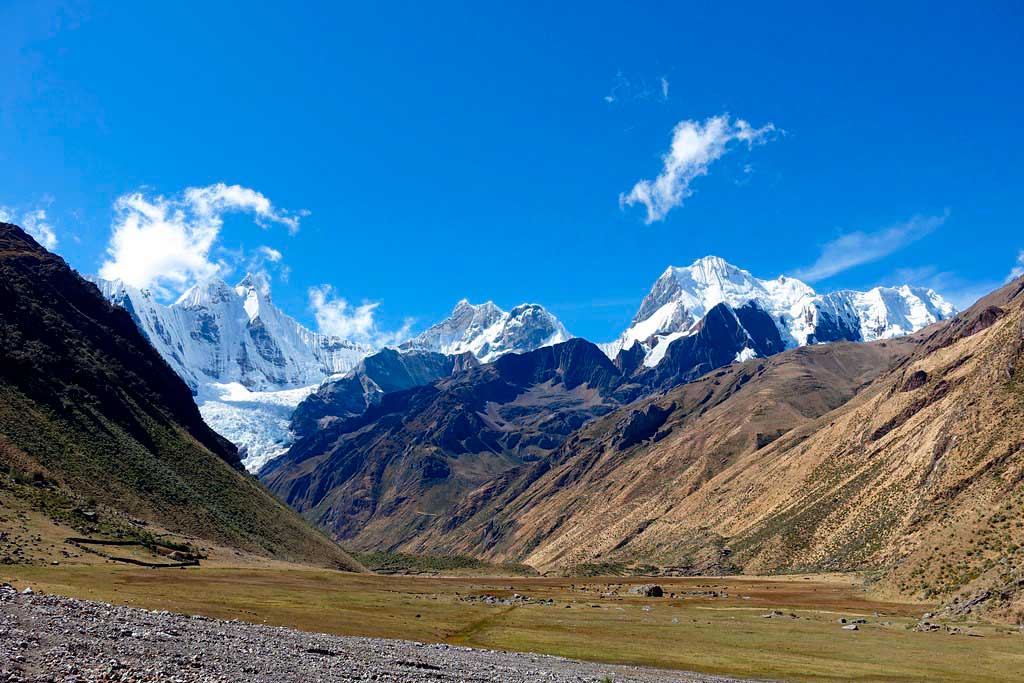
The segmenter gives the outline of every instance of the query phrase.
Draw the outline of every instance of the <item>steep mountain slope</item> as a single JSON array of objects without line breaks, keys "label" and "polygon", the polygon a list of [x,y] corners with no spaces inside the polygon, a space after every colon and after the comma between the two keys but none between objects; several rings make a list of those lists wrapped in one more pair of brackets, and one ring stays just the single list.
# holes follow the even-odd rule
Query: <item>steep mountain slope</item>
[{"label": "steep mountain slope", "polygon": [[107,298],[126,309],[159,353],[190,386],[205,420],[218,432],[240,447],[245,465],[254,472],[268,459],[284,451],[292,440],[287,426],[293,409],[327,376],[347,371],[372,350],[367,346],[312,332],[278,309],[271,300],[269,283],[260,275],[248,274],[235,288],[214,277],[187,290],[175,303],[166,306],[155,300],[150,292],[130,287],[119,281],[96,281]]},{"label": "steep mountain slope", "polygon": [[820,295],[798,280],[782,276],[774,280],[761,280],[717,257],[707,255],[687,267],[669,267],[656,282],[643,302],[630,327],[614,342],[603,346],[611,358],[639,343],[647,352],[643,363],[654,367],[664,359],[672,342],[692,334],[705,315],[721,303],[734,308],[756,308],[771,319],[785,348],[832,341],[868,341],[906,335],[953,314],[955,309],[932,290],[909,287],[877,287],[867,292],[846,290]]},{"label": "steep mountain slope", "polygon": [[386,394],[362,416],[329,422],[294,445],[286,455],[271,462],[261,473],[263,483],[302,514],[358,548],[401,548],[473,488],[522,463],[544,457],[570,433],[595,416],[603,414],[632,399],[639,389],[594,345],[579,339],[521,354],[507,354],[492,363],[463,371],[428,385]]},{"label": "steep mountain slope", "polygon": [[521,353],[563,342],[571,338],[567,330],[553,315],[537,304],[521,304],[506,313],[492,302],[476,305],[463,300],[458,303],[449,317],[428,329],[416,337],[400,345],[401,349],[416,349],[433,351],[450,355],[472,353],[480,362],[488,363],[505,354],[515,352]]},{"label": "steep mountain slope", "polygon": [[355,568],[356,564],[343,552],[241,471],[237,450],[203,423],[187,386],[148,343],[125,311],[106,302],[98,290],[15,226],[0,223],[0,463],[14,473],[36,473],[35,480],[67,496],[96,503],[171,530],[248,551],[282,558]]},{"label": "steep mountain slope", "polygon": [[470,494],[450,516],[438,519],[419,539],[422,550],[454,550],[491,557],[516,557],[545,569],[602,561],[640,560],[674,566],[698,565],[702,571],[720,571],[719,538],[707,528],[706,517],[715,515],[718,504],[711,504],[693,524],[673,522],[677,506],[738,460],[849,400],[858,390],[910,349],[909,341],[847,344],[799,348],[766,359],[734,364],[668,392],[640,401],[596,420],[569,437],[546,461],[520,468]]},{"label": "steep mountain slope", "polygon": [[[341,379],[326,383],[297,409],[291,427],[301,438],[289,453],[260,473],[274,492],[340,537],[370,547],[374,544],[420,550],[445,550],[451,538],[432,545],[433,518],[454,514],[467,490],[493,475],[506,485],[523,461],[547,459],[571,431],[597,415],[646,395],[672,388],[724,366],[753,357],[769,357],[784,350],[785,344],[772,317],[752,301],[736,307],[721,301],[705,313],[688,334],[657,350],[665,355],[654,367],[644,364],[644,351],[638,344],[619,354],[613,364],[604,359],[595,367],[606,367],[597,405],[576,413],[571,423],[558,419],[536,419],[524,406],[543,411],[557,409],[566,398],[567,384],[510,393],[494,399],[494,375],[485,368],[460,374],[454,357],[419,352],[409,373],[403,353],[388,351],[368,357],[361,367]],[[412,454],[435,453],[440,428],[481,435],[453,469],[448,462],[464,448],[443,446],[445,466],[427,467]],[[528,353],[503,355],[493,364],[500,375],[518,363],[543,363],[549,349],[572,349],[571,357],[596,350],[592,344],[577,340]],[[422,392],[393,396],[387,394],[437,379]],[[844,353],[865,363],[878,356],[872,349]],[[849,372],[881,371],[885,364],[863,366],[851,361]],[[380,495],[389,477],[399,482],[389,494]],[[439,482],[422,484],[424,470]],[[544,444],[528,452],[521,452],[523,444]],[[380,404],[363,418],[358,417],[367,406]],[[391,388],[383,388],[373,380],[379,376]],[[458,389],[459,401],[451,401],[453,387]],[[840,384],[834,376],[820,380]],[[829,410],[839,403],[822,402]],[[461,474],[472,464],[472,475]],[[786,392],[803,388],[786,386]]]},{"label": "steep mountain slope", "polygon": [[[412,354],[406,362],[387,351],[369,366],[376,377],[367,381],[366,366],[356,370],[357,364],[374,350],[368,346],[312,332],[278,309],[271,300],[269,282],[260,275],[249,274],[234,288],[216,277],[194,286],[168,307],[155,300],[151,293],[114,281],[96,280],[107,299],[125,308],[161,355],[190,386],[205,421],[239,448],[246,468],[255,473],[271,459],[285,452],[294,440],[293,427],[316,413],[314,419],[351,413],[344,401],[370,405],[381,392],[428,383],[444,375],[431,372],[419,375],[411,366],[419,364],[421,374],[430,364],[427,354],[464,356],[468,353],[486,363],[510,352],[522,352],[564,341],[571,337],[559,321],[537,304],[523,304],[506,313],[491,302],[474,306],[462,300],[449,318],[399,346],[402,352]],[[386,389],[370,386],[385,375],[382,365],[404,365],[412,372],[404,382],[383,379]],[[309,396],[311,400],[300,410],[295,410]]]},{"label": "steep mountain slope", "polygon": [[[421,537],[421,546],[476,553],[490,559],[517,560],[548,568],[598,561],[648,562],[685,571],[878,570],[884,587],[906,594],[951,600],[971,595],[1004,612],[1024,609],[1024,279],[1019,279],[952,319],[897,341],[806,347],[723,369],[699,381],[601,418],[570,437],[548,462],[522,468],[467,495],[460,511],[438,520]],[[859,384],[880,375],[858,392]]]}]

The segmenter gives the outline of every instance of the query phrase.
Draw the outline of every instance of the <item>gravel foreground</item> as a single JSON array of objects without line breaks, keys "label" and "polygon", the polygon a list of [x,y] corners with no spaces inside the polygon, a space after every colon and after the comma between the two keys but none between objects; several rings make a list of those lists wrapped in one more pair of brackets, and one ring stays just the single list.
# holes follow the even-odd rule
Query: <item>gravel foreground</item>
[{"label": "gravel foreground", "polygon": [[476,681],[576,683],[612,680],[616,683],[727,683],[736,679],[696,674],[593,664],[542,655],[499,652],[440,644],[432,645],[406,641],[334,636],[238,622],[186,616],[48,595],[20,593],[6,584],[0,587],[0,682],[145,681],[191,682],[196,681],[269,681],[321,682],[378,681],[398,683],[433,683],[449,681]]}]

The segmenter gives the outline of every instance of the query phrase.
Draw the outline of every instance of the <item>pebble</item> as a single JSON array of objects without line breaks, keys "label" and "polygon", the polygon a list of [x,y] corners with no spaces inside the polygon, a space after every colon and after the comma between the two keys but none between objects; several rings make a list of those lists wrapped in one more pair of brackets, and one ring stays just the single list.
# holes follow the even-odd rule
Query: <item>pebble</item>
[{"label": "pebble", "polygon": [[41,683],[45,681],[103,681],[123,683],[192,683],[220,681],[345,683],[370,680],[385,683],[479,683],[497,681],[512,683],[593,683],[607,679],[622,683],[724,683],[736,680],[716,676],[631,667],[594,664],[544,655],[500,652],[447,645],[307,633],[290,629],[154,611],[16,590],[4,583],[0,589],[0,681],[12,683]]}]

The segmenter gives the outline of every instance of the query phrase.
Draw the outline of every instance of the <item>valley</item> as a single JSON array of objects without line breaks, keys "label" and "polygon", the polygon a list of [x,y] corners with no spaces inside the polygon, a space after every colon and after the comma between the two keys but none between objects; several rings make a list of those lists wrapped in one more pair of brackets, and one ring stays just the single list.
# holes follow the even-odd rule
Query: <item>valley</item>
[{"label": "valley", "polygon": [[[608,668],[614,680],[701,680],[716,676],[801,681],[1002,680],[1024,663],[1020,435],[1024,354],[1024,283],[1012,282],[955,316],[919,307],[913,330],[854,327],[856,305],[832,319],[818,295],[798,297],[798,314],[782,313],[774,294],[793,291],[793,282],[766,283],[712,257],[667,273],[640,310],[660,310],[658,331],[619,351],[572,337],[538,306],[502,310],[460,302],[451,319],[406,345],[359,356],[348,342],[311,337],[270,304],[267,289],[251,277],[235,288],[212,282],[168,308],[152,308],[149,328],[13,226],[4,225],[1,268],[5,274],[0,379],[0,580],[7,583],[0,610],[10,629],[37,622],[40,606],[74,615],[114,610],[48,595],[221,619],[247,643],[273,636],[240,623],[340,636],[330,647],[357,647],[350,637],[417,641],[467,649],[465,660],[446,659],[454,680],[470,680],[486,649],[569,657],[567,675],[599,676],[600,665],[651,667],[643,670]],[[210,391],[235,408],[217,417],[276,436],[283,451],[253,476],[245,471],[242,451],[207,425]],[[173,319],[198,346],[173,361],[199,354],[219,370],[209,372],[168,362],[149,341]],[[116,618],[203,637],[203,627],[127,609]],[[207,664],[224,676],[247,670],[232,650],[211,649]],[[530,679],[515,656],[487,664]],[[811,343],[842,319],[846,330],[827,343]],[[161,647],[166,667],[180,660],[171,637]],[[679,284],[684,275],[698,280],[699,305]],[[317,386],[307,383],[337,361],[346,365]],[[291,670],[332,671],[300,657]],[[373,641],[382,653],[409,646],[390,641]],[[111,656],[139,657],[128,640]],[[103,648],[86,633],[78,648]],[[985,655],[983,666],[969,662],[968,652]]]}]

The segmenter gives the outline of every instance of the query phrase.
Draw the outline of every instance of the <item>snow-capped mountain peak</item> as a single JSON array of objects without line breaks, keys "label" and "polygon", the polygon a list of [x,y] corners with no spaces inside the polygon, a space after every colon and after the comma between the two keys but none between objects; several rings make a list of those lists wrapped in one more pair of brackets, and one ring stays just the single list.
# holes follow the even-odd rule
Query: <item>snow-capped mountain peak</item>
[{"label": "snow-capped mountain peak", "polygon": [[443,321],[431,327],[416,337],[402,344],[398,348],[428,350],[450,355],[470,352],[481,362],[489,362],[507,353],[527,351],[569,340],[571,336],[560,321],[538,304],[522,304],[506,312],[490,301],[482,304],[472,304],[464,298],[457,303],[450,316]]},{"label": "snow-capped mountain peak", "polygon": [[196,284],[184,291],[172,305],[180,308],[191,309],[203,308],[220,305],[231,301],[234,297],[234,290],[224,281],[218,277],[210,277]]},{"label": "snow-capped mountain peak", "polygon": [[601,346],[611,357],[639,342],[647,351],[646,365],[657,364],[665,355],[667,345],[696,331],[698,324],[714,306],[725,304],[734,309],[753,305],[771,317],[786,347],[836,340],[866,341],[908,334],[956,313],[954,307],[933,291],[904,285],[899,287],[877,287],[866,292],[846,290],[820,295],[800,280],[782,275],[774,279],[762,280],[716,256],[706,256],[685,267],[669,267],[658,279],[644,300],[630,327],[615,341]]},{"label": "snow-capped mountain peak", "polygon": [[149,292],[115,281],[96,280],[104,296],[127,310],[155,348],[192,389],[204,418],[214,429],[242,448],[245,465],[253,470],[288,444],[288,421],[292,409],[328,376],[348,371],[373,349],[369,346],[313,332],[277,308],[271,301],[269,280],[259,273],[246,275],[234,288],[219,278],[207,278],[185,291],[173,304],[163,305]]}]

